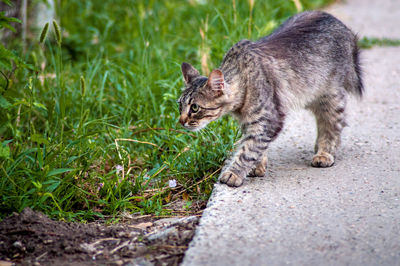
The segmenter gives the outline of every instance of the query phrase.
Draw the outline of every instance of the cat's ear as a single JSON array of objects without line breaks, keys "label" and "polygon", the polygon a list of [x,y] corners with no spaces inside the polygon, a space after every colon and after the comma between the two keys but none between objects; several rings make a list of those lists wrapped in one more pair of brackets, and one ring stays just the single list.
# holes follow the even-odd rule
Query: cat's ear
[{"label": "cat's ear", "polygon": [[181,66],[182,73],[185,81],[185,84],[190,84],[193,80],[194,78],[199,76],[200,74],[191,64],[184,62]]},{"label": "cat's ear", "polygon": [[224,77],[223,73],[218,69],[214,69],[210,74],[207,83],[210,88],[214,91],[217,91],[223,93],[224,87],[225,86]]}]

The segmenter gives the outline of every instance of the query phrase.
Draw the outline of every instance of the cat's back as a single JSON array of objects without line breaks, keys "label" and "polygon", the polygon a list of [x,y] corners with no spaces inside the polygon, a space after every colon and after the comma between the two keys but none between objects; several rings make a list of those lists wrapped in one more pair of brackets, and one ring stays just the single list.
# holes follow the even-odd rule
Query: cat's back
[{"label": "cat's back", "polygon": [[297,51],[299,52],[307,50],[307,51],[316,53],[321,52],[327,52],[326,49],[343,44],[350,44],[352,47],[356,38],[354,34],[339,20],[327,13],[320,11],[307,11],[298,14],[290,18],[286,21],[271,34],[255,42],[255,46],[264,50],[268,50],[272,53],[284,55],[284,53],[288,52],[292,53]]},{"label": "cat's back", "polygon": [[301,61],[307,60],[312,57],[320,57],[321,61],[327,60],[340,61],[352,54],[357,45],[357,36],[339,20],[330,14],[320,11],[306,11],[293,16],[287,20],[271,34],[256,41],[242,40],[232,46],[223,59],[222,66],[226,68],[236,64],[243,63],[247,64],[246,60],[254,60],[258,58],[272,58],[295,63]]}]

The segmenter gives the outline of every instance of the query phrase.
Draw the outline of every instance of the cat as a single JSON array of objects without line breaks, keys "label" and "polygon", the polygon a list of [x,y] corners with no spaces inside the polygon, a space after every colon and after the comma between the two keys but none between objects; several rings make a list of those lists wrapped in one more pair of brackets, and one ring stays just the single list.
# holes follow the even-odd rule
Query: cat
[{"label": "cat", "polygon": [[195,131],[202,129],[209,123],[228,113],[232,114],[241,124],[242,137],[234,154],[226,160],[219,179],[221,183],[236,187],[241,186],[246,175],[265,176],[267,163],[267,150],[269,143],[277,137],[284,125],[285,118],[290,111],[298,107],[303,107],[311,111],[316,117],[318,133],[311,165],[315,167],[329,167],[334,164],[335,153],[339,145],[341,132],[345,124],[346,94],[351,93],[361,98],[364,92],[361,67],[359,61],[359,49],[357,45],[357,36],[339,20],[327,13],[319,11],[307,11],[293,16],[286,21],[271,34],[256,41],[242,40],[237,43],[226,53],[219,68],[212,71],[208,77],[202,76],[191,64],[183,63],[181,67],[185,85],[184,90],[178,101],[180,114],[179,122],[188,130]]}]

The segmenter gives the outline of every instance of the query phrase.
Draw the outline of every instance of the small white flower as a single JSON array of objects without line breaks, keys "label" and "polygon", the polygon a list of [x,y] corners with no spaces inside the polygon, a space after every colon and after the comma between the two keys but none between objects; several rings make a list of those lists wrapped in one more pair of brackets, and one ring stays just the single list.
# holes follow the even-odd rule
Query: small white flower
[{"label": "small white flower", "polygon": [[177,183],[175,179],[171,179],[173,180],[169,180],[168,184],[170,188],[173,188],[177,186]]},{"label": "small white flower", "polygon": [[118,174],[122,171],[123,171],[124,167],[121,165],[117,165],[115,166],[116,170],[117,175]]}]

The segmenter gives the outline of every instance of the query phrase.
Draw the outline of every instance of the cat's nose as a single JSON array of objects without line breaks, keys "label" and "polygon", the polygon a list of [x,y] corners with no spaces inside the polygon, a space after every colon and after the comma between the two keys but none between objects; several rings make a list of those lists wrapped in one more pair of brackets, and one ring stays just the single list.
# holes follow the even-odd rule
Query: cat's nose
[{"label": "cat's nose", "polygon": [[187,116],[181,115],[179,121],[180,124],[183,125],[187,122]]}]

